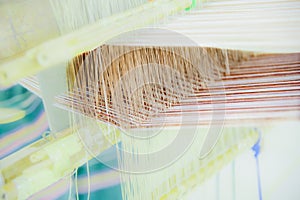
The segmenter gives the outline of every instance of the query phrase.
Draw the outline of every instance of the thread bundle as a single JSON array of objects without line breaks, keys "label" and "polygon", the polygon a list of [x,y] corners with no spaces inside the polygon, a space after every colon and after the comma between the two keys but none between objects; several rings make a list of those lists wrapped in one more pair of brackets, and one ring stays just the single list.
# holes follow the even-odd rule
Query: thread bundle
[{"label": "thread bundle", "polygon": [[[71,117],[73,127],[77,129],[88,151],[95,156],[116,143],[119,162],[118,169],[122,172],[122,194],[124,199],[169,199],[181,197],[189,188],[194,186],[216,171],[244,149],[236,144],[249,148],[257,139],[257,134],[253,133],[251,125],[272,120],[299,119],[299,91],[300,87],[299,54],[263,54],[244,51],[234,51],[227,48],[235,48],[268,52],[294,52],[298,43],[279,43],[273,44],[277,37],[267,37],[270,31],[273,36],[275,24],[264,29],[254,38],[255,42],[245,41],[246,36],[240,38],[241,42],[226,28],[223,32],[218,29],[209,29],[219,33],[212,34],[205,29],[193,30],[207,23],[208,27],[222,27],[210,24],[214,20],[209,18],[212,13],[215,19],[220,19],[216,12],[219,6],[225,6],[227,15],[223,17],[228,22],[237,22],[237,17],[230,14],[253,10],[253,3],[246,2],[237,7],[230,3],[213,2],[205,18],[200,11],[191,11],[186,17],[178,16],[169,19],[157,26],[171,28],[192,37],[202,47],[192,46],[179,42],[180,46],[165,45],[156,41],[168,40],[168,35],[153,34],[149,32],[140,38],[138,45],[122,40],[110,41],[92,51],[83,53],[70,61],[67,73],[69,92],[56,98],[60,107],[74,112]],[[51,4],[61,33],[68,33],[90,23],[140,5],[146,2],[141,0],[129,1],[60,1],[52,0]],[[278,17],[283,17],[279,24],[285,23],[289,17],[288,11],[294,5],[293,1],[288,1],[281,10],[278,1],[273,1],[277,9],[267,11]],[[207,149],[204,159],[208,162],[198,162],[200,152],[205,146],[204,141],[207,136],[211,136],[213,132],[218,135],[219,142]],[[281,36],[292,30],[299,31],[292,25],[298,22],[296,17],[293,23],[289,23],[274,35]],[[238,126],[241,122],[250,128],[226,128],[222,131],[223,126]],[[257,42],[267,38],[264,47],[257,47]],[[134,25],[139,19],[131,17],[129,22]],[[201,13],[203,20],[198,25],[197,20]],[[72,5],[70,12],[66,13],[66,7]],[[199,32],[209,40],[200,39]],[[223,49],[209,48],[204,46],[217,46]],[[243,31],[230,27],[238,34]],[[265,1],[261,4],[269,5],[270,1]],[[295,11],[300,7],[295,3]],[[295,12],[291,12],[291,16],[296,16]],[[171,42],[178,43],[172,37]],[[217,166],[211,164],[220,161]],[[131,173],[142,173],[137,176]],[[116,28],[122,29],[122,24]],[[267,22],[274,22],[268,18]]]}]

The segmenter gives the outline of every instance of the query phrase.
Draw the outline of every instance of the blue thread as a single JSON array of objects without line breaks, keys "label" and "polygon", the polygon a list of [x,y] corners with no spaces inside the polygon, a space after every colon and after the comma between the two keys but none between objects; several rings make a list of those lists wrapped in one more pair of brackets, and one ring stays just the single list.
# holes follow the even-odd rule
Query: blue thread
[{"label": "blue thread", "polygon": [[260,154],[261,146],[260,147],[261,139],[261,134],[259,131],[259,136],[258,140],[254,145],[252,148],[253,152],[254,150],[254,155],[256,162],[257,178],[258,184],[258,188],[259,200],[262,200],[262,196],[261,181],[260,171],[258,155]]}]

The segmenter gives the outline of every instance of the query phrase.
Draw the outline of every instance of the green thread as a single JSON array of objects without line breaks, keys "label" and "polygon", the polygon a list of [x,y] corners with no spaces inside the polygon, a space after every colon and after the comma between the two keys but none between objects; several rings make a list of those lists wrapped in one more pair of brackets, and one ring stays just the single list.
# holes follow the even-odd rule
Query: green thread
[{"label": "green thread", "polygon": [[185,9],[186,11],[190,11],[191,9],[195,8],[197,4],[197,0],[193,0],[191,6]]}]

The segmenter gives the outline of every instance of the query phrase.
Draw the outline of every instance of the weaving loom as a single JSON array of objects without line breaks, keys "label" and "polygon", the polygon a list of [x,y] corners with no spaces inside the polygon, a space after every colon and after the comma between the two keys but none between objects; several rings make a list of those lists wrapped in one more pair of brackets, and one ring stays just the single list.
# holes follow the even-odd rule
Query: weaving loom
[{"label": "weaving loom", "polygon": [[[5,199],[148,199],[184,199],[205,198],[205,185],[211,183],[212,177],[216,177],[216,183],[210,188],[217,188],[208,199],[251,199],[255,197],[262,200],[263,194],[261,184],[258,155],[272,137],[269,133],[273,124],[291,123],[290,128],[296,131],[299,126],[300,112],[300,2],[288,0],[238,1],[234,0],[214,1],[180,0],[115,0],[111,1],[99,0],[47,0],[42,2],[37,0],[13,1],[0,1],[1,32],[0,67],[0,84],[4,91],[0,96],[0,129],[1,133],[0,190],[0,198]],[[235,160],[252,148],[257,172],[256,195],[245,196],[237,194]],[[32,122],[36,127],[21,145],[14,144],[13,135],[23,135],[22,130],[13,132],[13,127],[27,115],[33,117],[33,109],[38,113]],[[220,172],[227,169],[230,164],[232,177],[223,180],[231,182],[231,188],[220,196]],[[47,130],[46,121],[40,98],[45,109],[50,130]],[[106,194],[102,189],[110,187],[115,188]],[[290,197],[300,197],[295,189]],[[19,86],[11,87],[16,83],[20,84],[31,92]],[[44,132],[41,139],[37,139],[39,132]],[[25,95],[28,100],[21,101],[21,95]],[[298,163],[299,159],[296,154],[294,163]]]}]

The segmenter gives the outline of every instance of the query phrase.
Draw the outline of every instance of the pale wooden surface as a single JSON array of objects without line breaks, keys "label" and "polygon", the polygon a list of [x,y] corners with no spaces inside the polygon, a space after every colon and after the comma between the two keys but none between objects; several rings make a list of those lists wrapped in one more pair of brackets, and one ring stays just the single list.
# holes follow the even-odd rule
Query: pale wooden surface
[{"label": "pale wooden surface", "polygon": [[51,7],[48,0],[5,0],[0,2],[0,61],[5,58],[22,52],[39,44],[46,40],[53,38],[59,35],[59,33],[54,16],[53,15]]}]

